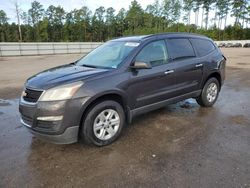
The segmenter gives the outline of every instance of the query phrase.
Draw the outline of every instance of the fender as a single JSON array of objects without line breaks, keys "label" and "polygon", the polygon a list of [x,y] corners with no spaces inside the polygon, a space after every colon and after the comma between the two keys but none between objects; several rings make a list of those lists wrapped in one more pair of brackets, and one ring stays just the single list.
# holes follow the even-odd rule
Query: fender
[{"label": "fender", "polygon": [[130,116],[130,109],[127,105],[127,94],[123,91],[119,89],[113,89],[115,90],[110,90],[99,93],[98,94],[88,98],[86,102],[83,105],[80,111],[79,116],[79,123],[83,122],[82,121],[83,116],[89,106],[95,102],[93,101],[95,101],[105,96],[110,95],[116,95],[120,97],[121,97],[123,104],[125,113],[126,113],[127,120],[130,122],[131,117]]}]

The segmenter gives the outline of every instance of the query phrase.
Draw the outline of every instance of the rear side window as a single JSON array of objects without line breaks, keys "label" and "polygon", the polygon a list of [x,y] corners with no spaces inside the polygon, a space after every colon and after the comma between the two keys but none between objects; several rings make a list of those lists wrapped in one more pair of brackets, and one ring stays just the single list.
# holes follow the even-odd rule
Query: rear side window
[{"label": "rear side window", "polygon": [[202,39],[190,39],[192,44],[193,44],[194,47],[198,54],[198,56],[204,56],[208,54],[215,49],[215,47],[211,41]]},{"label": "rear side window", "polygon": [[167,45],[169,53],[172,59],[180,59],[184,58],[195,57],[195,54],[192,46],[189,40],[188,39],[184,39],[180,38],[182,39],[168,39],[167,41]]}]

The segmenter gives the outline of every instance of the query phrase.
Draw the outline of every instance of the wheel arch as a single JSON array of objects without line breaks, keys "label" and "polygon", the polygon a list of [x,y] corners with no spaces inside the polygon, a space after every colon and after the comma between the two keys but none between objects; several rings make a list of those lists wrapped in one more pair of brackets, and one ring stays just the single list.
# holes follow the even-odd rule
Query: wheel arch
[{"label": "wheel arch", "polygon": [[88,111],[96,104],[102,101],[108,100],[112,100],[117,102],[121,105],[124,110],[126,121],[129,122],[130,120],[130,110],[127,104],[127,98],[125,94],[123,92],[115,90],[116,91],[110,91],[102,93],[90,98],[83,106],[80,113],[80,117],[79,120],[80,124],[80,128],[81,130],[82,123],[86,117]]},{"label": "wheel arch", "polygon": [[212,72],[214,73],[209,74],[207,78],[203,83],[202,88],[203,88],[207,81],[211,78],[216,78],[218,80],[219,84],[219,88],[220,90],[222,85],[222,81],[221,74],[218,72]]}]

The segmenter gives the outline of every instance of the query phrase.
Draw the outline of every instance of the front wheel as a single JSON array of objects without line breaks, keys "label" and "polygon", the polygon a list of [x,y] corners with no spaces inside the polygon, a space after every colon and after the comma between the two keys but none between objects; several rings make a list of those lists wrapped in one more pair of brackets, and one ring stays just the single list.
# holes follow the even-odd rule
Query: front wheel
[{"label": "front wheel", "polygon": [[115,101],[107,100],[108,101],[103,101],[95,105],[88,111],[85,119],[83,123],[81,132],[81,136],[87,143],[91,143],[100,146],[108,145],[117,139],[121,133],[122,129],[124,126],[125,122],[125,118],[124,111],[121,105]]},{"label": "front wheel", "polygon": [[198,104],[204,107],[210,107],[214,105],[214,104],[217,100],[219,94],[220,86],[218,80],[215,78],[210,78],[206,83],[204,86],[201,94],[196,100]]}]

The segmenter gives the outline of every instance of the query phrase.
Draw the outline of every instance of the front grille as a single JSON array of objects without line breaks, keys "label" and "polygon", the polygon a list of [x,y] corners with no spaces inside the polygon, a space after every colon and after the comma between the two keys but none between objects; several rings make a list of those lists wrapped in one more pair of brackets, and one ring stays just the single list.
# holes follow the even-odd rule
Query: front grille
[{"label": "front grille", "polygon": [[24,100],[28,102],[33,102],[33,103],[37,102],[42,93],[42,91],[36,90],[34,90],[26,88],[25,91],[25,95],[23,97]]}]

